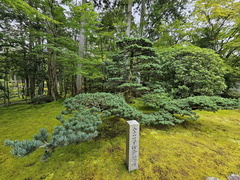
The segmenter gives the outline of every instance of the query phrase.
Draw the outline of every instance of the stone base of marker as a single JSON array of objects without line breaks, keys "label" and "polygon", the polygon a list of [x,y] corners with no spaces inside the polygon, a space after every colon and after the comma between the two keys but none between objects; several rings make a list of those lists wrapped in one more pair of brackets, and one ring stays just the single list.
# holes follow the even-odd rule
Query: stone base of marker
[{"label": "stone base of marker", "polygon": [[126,148],[126,157],[128,169],[128,171],[130,171],[138,169],[138,165],[139,149],[139,131],[140,127],[139,123],[135,120],[130,120],[132,121],[127,121],[127,131]]}]

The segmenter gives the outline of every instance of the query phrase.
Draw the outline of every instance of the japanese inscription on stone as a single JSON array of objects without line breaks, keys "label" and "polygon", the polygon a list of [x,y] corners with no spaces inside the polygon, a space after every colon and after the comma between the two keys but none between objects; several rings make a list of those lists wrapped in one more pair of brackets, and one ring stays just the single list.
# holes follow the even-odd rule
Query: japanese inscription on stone
[{"label": "japanese inscription on stone", "polygon": [[133,121],[127,121],[127,142],[126,146],[127,160],[128,170],[131,171],[137,169],[138,169],[138,164],[139,146],[139,123],[135,120],[131,120]]}]

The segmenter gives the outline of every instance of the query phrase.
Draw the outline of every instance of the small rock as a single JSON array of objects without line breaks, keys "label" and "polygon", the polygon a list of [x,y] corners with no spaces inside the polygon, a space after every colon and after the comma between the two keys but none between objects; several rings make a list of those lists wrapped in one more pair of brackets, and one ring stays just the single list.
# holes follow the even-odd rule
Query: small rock
[{"label": "small rock", "polygon": [[206,180],[220,180],[217,178],[213,177],[210,177],[206,178]]},{"label": "small rock", "polygon": [[240,176],[238,175],[233,174],[229,176],[228,175],[228,180],[240,180]]}]

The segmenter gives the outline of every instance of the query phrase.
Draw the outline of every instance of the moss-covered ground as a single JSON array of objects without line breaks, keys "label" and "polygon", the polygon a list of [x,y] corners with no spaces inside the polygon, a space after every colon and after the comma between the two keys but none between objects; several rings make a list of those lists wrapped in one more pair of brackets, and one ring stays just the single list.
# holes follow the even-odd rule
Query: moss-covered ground
[{"label": "moss-covered ground", "polygon": [[46,128],[51,132],[54,126],[61,124],[54,118],[63,109],[62,102],[54,102],[49,104],[39,105],[24,104],[13,105],[9,107],[0,107],[0,180],[30,180],[34,179],[57,180],[113,180],[117,179],[130,180],[152,179],[161,180],[203,180],[207,177],[216,177],[222,180],[226,179],[229,174],[240,174],[240,110],[223,110],[216,113],[201,111],[197,112],[201,117],[196,121],[187,121],[182,124],[170,127],[141,127],[140,138],[140,152],[139,169],[132,172],[128,172],[125,164],[125,120],[114,117],[104,120],[104,124],[100,127],[100,133],[99,137],[91,141],[77,145],[73,145],[57,149],[55,153],[45,162],[40,160],[43,153],[43,149],[39,149],[35,152],[24,158],[17,158],[12,156],[10,152],[11,148],[3,145],[5,139],[17,140],[30,139],[38,132],[40,128]]}]

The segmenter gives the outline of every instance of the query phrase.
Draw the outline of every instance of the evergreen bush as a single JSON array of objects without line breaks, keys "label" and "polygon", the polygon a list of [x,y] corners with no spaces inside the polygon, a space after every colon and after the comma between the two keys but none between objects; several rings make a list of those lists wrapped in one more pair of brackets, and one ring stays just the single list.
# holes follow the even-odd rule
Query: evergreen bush
[{"label": "evergreen bush", "polygon": [[[6,140],[4,145],[13,147],[12,154],[20,157],[25,156],[40,148],[45,148],[45,154],[43,155],[43,159],[47,159],[57,147],[65,146],[69,144],[77,144],[86,141],[88,141],[98,136],[98,129],[102,122],[102,118],[107,117],[114,117],[115,119],[136,120],[143,124],[150,125],[173,125],[184,122],[187,119],[195,120],[199,117],[196,113],[192,111],[195,107],[206,110],[215,111],[219,109],[231,109],[239,107],[239,101],[231,99],[226,99],[218,97],[211,97],[201,96],[175,100],[168,97],[167,94],[152,94],[144,96],[145,103],[150,106],[158,109],[158,111],[150,114],[145,114],[137,110],[128,104],[126,102],[122,95],[115,95],[108,93],[95,93],[93,94],[87,93],[85,94],[81,94],[65,100],[64,103],[65,108],[57,118],[62,124],[61,126],[56,126],[50,138],[45,129],[41,129],[39,133],[32,140],[16,141]],[[122,131],[122,129],[115,126],[103,125],[101,129],[111,128],[114,132],[108,131],[106,134],[113,136]],[[179,115],[184,116],[184,118],[179,118]],[[122,125],[121,121],[118,122]]]},{"label": "evergreen bush", "polygon": [[172,99],[165,95],[162,95],[158,93],[154,93],[156,94],[150,94],[143,97],[143,100],[147,106],[151,106],[151,107],[160,109],[164,109],[173,114],[183,114],[180,112],[185,111],[183,112],[187,111],[189,112],[195,109],[205,110],[210,111],[216,112],[217,110],[224,109],[236,109],[240,106],[240,102],[239,99],[234,99],[224,98],[216,96],[197,96],[180,99]]},{"label": "evergreen bush", "polygon": [[240,98],[240,91],[236,89],[228,89],[225,94],[227,94],[225,95],[229,98]]},{"label": "evergreen bush", "polygon": [[54,101],[53,97],[48,95],[38,95],[34,97],[33,98],[31,101],[32,103],[37,104],[41,104],[50,102]]},{"label": "evergreen bush", "polygon": [[197,96],[193,97],[189,97],[178,101],[184,101],[189,104],[189,106],[193,109],[199,109],[216,112],[216,111],[221,109],[224,110],[233,109],[237,109],[240,105],[239,101],[238,99],[234,99],[224,98],[216,96]]},{"label": "evergreen bush", "polygon": [[227,72],[226,69],[226,65],[219,55],[212,50],[198,47],[191,45],[187,46],[178,45],[162,49],[160,49],[158,53],[159,57],[160,73],[161,85],[165,88],[167,92],[171,93],[176,99],[186,98],[192,96],[212,96],[220,94],[225,90],[227,86],[226,87],[224,76]]},{"label": "evergreen bush", "polygon": [[[28,155],[34,151],[39,148],[45,148],[45,152],[42,159],[44,160],[48,158],[51,154],[57,147],[66,146],[69,144],[77,144],[86,141],[90,140],[98,135],[97,128],[102,122],[99,114],[97,108],[79,108],[78,111],[64,111],[56,118],[63,124],[60,126],[56,126],[52,134],[51,138],[48,138],[47,130],[41,129],[39,134],[35,135],[33,140],[27,140],[21,141],[13,140],[15,141],[6,140],[4,145],[13,147],[12,154],[21,157]],[[68,116],[68,120],[65,120],[64,114]]]}]

